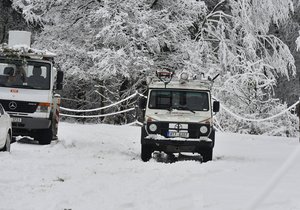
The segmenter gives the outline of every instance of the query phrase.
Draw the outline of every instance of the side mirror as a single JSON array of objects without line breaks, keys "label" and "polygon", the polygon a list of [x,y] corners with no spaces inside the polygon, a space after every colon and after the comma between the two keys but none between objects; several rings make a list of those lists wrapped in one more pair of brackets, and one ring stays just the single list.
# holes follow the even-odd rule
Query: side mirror
[{"label": "side mirror", "polygon": [[63,79],[64,74],[63,71],[58,71],[57,74],[56,84],[56,88],[57,90],[61,90],[63,87],[63,83],[62,85]]},{"label": "side mirror", "polygon": [[60,83],[56,85],[56,90],[62,90],[63,86],[63,85],[64,84]]},{"label": "side mirror", "polygon": [[138,102],[139,108],[141,109],[145,109],[146,108],[147,100],[146,98],[142,97],[141,97]]},{"label": "side mirror", "polygon": [[213,104],[213,112],[219,112],[220,108],[220,102],[218,101],[214,101]]}]

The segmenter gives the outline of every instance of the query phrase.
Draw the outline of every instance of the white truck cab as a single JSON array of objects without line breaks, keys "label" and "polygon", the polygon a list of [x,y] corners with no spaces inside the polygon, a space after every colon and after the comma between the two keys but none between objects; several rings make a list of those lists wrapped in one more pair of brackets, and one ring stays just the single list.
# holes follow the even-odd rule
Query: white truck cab
[{"label": "white truck cab", "polygon": [[200,153],[204,162],[212,160],[213,149],[215,141],[215,131],[213,127],[213,113],[219,112],[219,101],[212,102],[211,91],[213,80],[208,80],[192,78],[185,72],[180,74],[178,78],[173,78],[174,73],[167,71],[161,71],[157,73],[156,77],[148,79],[148,96],[146,101],[140,103],[140,108],[144,108],[144,120],[141,132],[141,160],[148,161],[151,157],[153,151],[162,151],[168,154],[185,152]]},{"label": "white truck cab", "polygon": [[[56,137],[59,115],[60,96],[54,92],[62,88],[63,72],[54,68],[54,60],[55,54],[45,51],[35,50],[30,48],[27,43],[24,48],[24,45],[4,46],[0,47],[0,102],[11,117],[13,130],[13,136],[29,136],[34,138],[41,144],[49,144],[52,139]],[[22,37],[22,32],[18,31],[17,36],[18,38]]]}]

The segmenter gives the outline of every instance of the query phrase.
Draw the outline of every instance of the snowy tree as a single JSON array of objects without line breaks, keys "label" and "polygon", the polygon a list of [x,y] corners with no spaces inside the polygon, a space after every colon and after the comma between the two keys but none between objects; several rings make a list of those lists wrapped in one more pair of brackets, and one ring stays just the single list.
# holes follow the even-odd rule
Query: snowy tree
[{"label": "snowy tree", "polygon": [[[274,110],[278,111],[287,107],[281,105],[277,99],[274,99],[274,92],[273,88],[276,84],[276,80],[279,74],[288,77],[295,74],[294,60],[289,49],[283,42],[273,35],[268,34],[270,24],[276,24],[287,19],[289,12],[293,10],[292,1],[245,1],[239,2],[231,1],[232,14],[235,18],[235,25],[233,29],[239,29],[234,32],[234,36],[237,42],[238,47],[242,46],[242,52],[237,48],[235,54],[239,59],[234,60],[229,72],[228,80],[225,80],[221,94],[232,101],[227,104],[236,104],[236,99],[238,98],[240,108],[236,106],[234,110],[244,110],[239,113],[247,116],[250,118],[257,118],[266,117],[275,114]],[[249,129],[256,133],[264,133],[276,125],[276,121],[272,123],[268,123],[270,128],[260,131],[263,129],[254,129],[251,123]],[[288,122],[294,117],[290,115],[290,117],[282,118],[283,121]],[[292,124],[285,130],[293,130],[292,134],[296,134]],[[235,77],[236,85],[228,84],[234,82],[231,77]]]},{"label": "snowy tree", "polygon": [[[35,48],[47,48],[58,54],[58,62],[67,74],[64,96],[78,101],[74,104],[65,102],[66,107],[87,108],[111,103],[132,94],[136,90],[142,90],[145,76],[161,68],[170,68],[179,73],[183,70],[198,74],[202,72],[210,76],[221,75],[220,79],[216,81],[214,92],[215,96],[225,105],[239,114],[249,118],[267,117],[285,108],[280,101],[274,98],[274,89],[279,75],[289,78],[295,74],[294,59],[288,47],[277,37],[269,33],[270,25],[277,25],[289,18],[289,14],[294,10],[292,0],[228,0],[209,2],[209,8],[205,1],[185,0],[177,0],[173,1],[163,0],[131,0],[127,1],[107,0],[103,1],[93,0],[85,2],[81,1],[30,0],[26,1],[14,0],[13,5],[16,10],[22,13],[28,23],[41,25],[43,30],[35,39]],[[270,133],[276,122],[270,122],[263,126],[256,126],[252,123],[246,122],[237,122],[229,115],[223,113],[218,117],[222,127],[239,132]],[[280,118],[281,122],[287,125],[287,130],[292,130],[293,124],[287,123],[292,116]],[[107,111],[116,111],[132,106],[132,101]],[[122,119],[112,118],[104,119],[110,122],[122,122],[130,116],[123,116]]]}]

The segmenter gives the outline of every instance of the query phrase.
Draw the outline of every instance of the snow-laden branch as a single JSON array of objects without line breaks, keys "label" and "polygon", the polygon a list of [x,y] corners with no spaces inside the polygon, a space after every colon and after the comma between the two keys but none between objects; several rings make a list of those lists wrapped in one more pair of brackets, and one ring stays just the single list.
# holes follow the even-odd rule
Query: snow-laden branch
[{"label": "snow-laden branch", "polygon": [[297,46],[297,49],[296,47],[297,51],[300,51],[300,32],[299,30],[299,35],[296,40],[295,42]]}]

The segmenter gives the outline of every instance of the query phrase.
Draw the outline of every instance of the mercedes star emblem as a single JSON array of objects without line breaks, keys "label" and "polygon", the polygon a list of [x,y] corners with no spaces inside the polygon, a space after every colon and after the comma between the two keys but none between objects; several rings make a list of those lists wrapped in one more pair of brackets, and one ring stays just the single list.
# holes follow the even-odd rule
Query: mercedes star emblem
[{"label": "mercedes star emblem", "polygon": [[17,107],[17,103],[15,101],[11,101],[8,106],[9,106],[10,111],[11,110],[15,110]]}]

